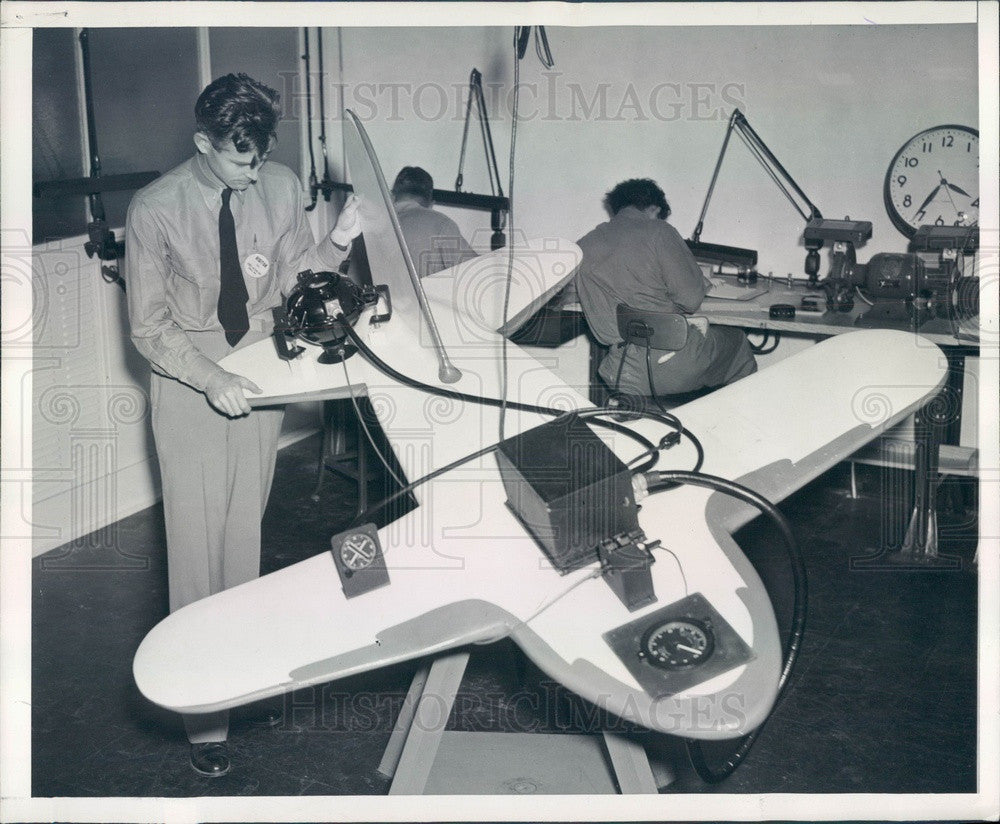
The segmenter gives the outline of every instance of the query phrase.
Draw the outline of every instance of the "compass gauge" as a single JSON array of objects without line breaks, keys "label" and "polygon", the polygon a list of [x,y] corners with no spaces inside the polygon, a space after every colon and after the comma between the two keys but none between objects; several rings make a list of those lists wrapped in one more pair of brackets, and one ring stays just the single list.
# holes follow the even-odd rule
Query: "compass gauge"
[{"label": "compass gauge", "polygon": [[710,657],[714,648],[714,638],[710,627],[703,622],[690,619],[677,619],[654,625],[643,635],[638,656],[650,664],[663,669],[677,669],[695,666],[704,662]]}]

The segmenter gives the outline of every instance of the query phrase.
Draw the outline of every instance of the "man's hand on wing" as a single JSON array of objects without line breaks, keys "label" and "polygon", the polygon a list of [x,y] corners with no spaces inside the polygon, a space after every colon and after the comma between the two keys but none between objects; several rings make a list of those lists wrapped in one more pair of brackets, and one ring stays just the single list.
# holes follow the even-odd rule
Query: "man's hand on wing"
[{"label": "man's hand on wing", "polygon": [[239,417],[249,413],[251,408],[244,395],[244,390],[259,394],[263,391],[252,381],[242,376],[221,370],[219,373],[210,378],[204,391],[209,403],[218,411],[230,417]]},{"label": "man's hand on wing", "polygon": [[354,238],[361,234],[361,226],[359,212],[360,201],[356,195],[352,194],[347,200],[338,217],[336,224],[331,232],[330,237],[333,243],[341,248],[346,248]]}]

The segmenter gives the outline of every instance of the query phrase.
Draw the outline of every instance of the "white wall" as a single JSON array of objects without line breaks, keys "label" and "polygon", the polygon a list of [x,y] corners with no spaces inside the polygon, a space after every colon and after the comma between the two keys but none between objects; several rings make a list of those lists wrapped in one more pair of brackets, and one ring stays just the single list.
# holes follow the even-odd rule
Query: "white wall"
[{"label": "white wall", "polygon": [[[861,261],[880,251],[905,251],[906,239],[891,225],[882,202],[883,178],[894,153],[912,134],[943,122],[978,126],[976,28],[968,25],[859,26],[547,28],[556,67],[544,71],[531,48],[521,64],[521,113],[516,146],[515,222],[533,236],[549,234],[575,239],[604,219],[601,195],[623,178],[648,175],[661,183],[673,208],[672,222],[686,238],[694,228],[725,133],[726,119],[735,105],[825,217],[871,220],[874,238],[858,252]],[[438,188],[453,188],[461,143],[465,85],[473,66],[482,72],[504,190],[510,139],[511,28],[342,29],[345,100],[364,120],[389,180],[403,164],[422,164],[434,177]],[[701,239],[758,249],[760,271],[803,276],[802,220],[736,137],[732,138]],[[489,191],[479,134],[471,130],[465,172],[465,191]],[[489,214],[449,209],[466,233],[488,232]],[[328,54],[334,54],[336,30],[330,30]],[[491,93],[491,83],[503,86],[498,98]]]},{"label": "white wall", "polygon": [[[32,382],[31,409],[24,412],[32,416],[32,467],[31,520],[20,525],[21,535],[32,535],[34,556],[73,542],[48,559],[54,564],[88,546],[117,546],[114,533],[118,520],[154,504],[160,497],[159,476],[149,418],[149,368],[128,339],[126,306],[123,291],[101,279],[99,262],[83,254],[84,236],[36,246],[29,253],[34,283],[33,338],[30,367]],[[318,425],[318,404],[300,404],[288,409],[280,445],[285,445],[314,431]]]}]

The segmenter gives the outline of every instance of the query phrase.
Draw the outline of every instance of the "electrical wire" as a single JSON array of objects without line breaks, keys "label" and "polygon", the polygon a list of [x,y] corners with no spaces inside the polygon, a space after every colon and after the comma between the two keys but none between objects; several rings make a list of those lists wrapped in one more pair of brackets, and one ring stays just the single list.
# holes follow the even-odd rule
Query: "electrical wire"
[{"label": "electrical wire", "polygon": [[426,483],[471,461],[489,454],[496,450],[499,444],[494,443],[477,451],[466,455],[419,478],[403,486],[357,515],[348,527],[350,529],[372,520],[372,515],[378,512],[405,495],[411,494],[414,489]]},{"label": "electrical wire", "polygon": [[668,414],[659,396],[655,391],[654,380],[652,368],[650,338],[647,336],[645,351],[648,382],[650,391],[650,395],[658,409],[664,414]]},{"label": "electrical wire", "polygon": [[876,304],[871,300],[865,296],[860,287],[861,286],[855,285],[855,291],[856,295],[865,303],[870,306],[874,306]]},{"label": "electrical wire", "polygon": [[[758,345],[748,341],[751,351],[756,355],[765,355],[774,352],[779,346],[781,339],[781,332],[769,330],[764,330],[762,340]],[[768,342],[773,334],[773,345],[768,346]]]},{"label": "electrical wire", "polygon": [[[347,368],[346,363],[346,359],[341,361],[352,405],[359,422],[368,440],[376,454],[388,473],[399,486],[403,486],[404,482],[397,475],[377,444],[365,421],[357,401]],[[358,448],[362,449],[363,445],[359,444]],[[365,482],[362,478],[359,482],[363,483]]]},{"label": "electrical wire", "polygon": [[[648,456],[646,463],[635,468],[634,472],[647,472],[657,463],[659,450],[673,447],[681,437],[686,437],[696,449],[695,473],[699,470],[704,460],[704,449],[698,438],[684,427],[680,420],[670,413],[659,413],[645,410],[626,413],[632,416],[650,419],[670,426],[673,430],[656,445],[639,433],[612,421],[599,420],[600,415],[622,415],[620,410],[605,407],[570,411],[519,403],[508,403],[511,408],[538,414],[555,415],[557,419],[574,416],[586,420],[594,419],[594,425],[626,435],[647,448],[632,460],[629,465]],[[370,363],[388,376],[407,386],[442,397],[498,407],[501,402],[497,399],[477,396],[423,383],[399,372],[380,358],[359,336],[340,313],[337,317],[348,336]],[[355,519],[353,526],[370,520],[371,515],[426,482],[469,461],[496,450],[497,443],[464,457],[403,486],[391,495],[369,508]],[[387,465],[387,461],[376,448],[382,462]]]},{"label": "electrical wire", "polygon": [[690,592],[688,583],[683,566],[679,558],[673,550],[672,550],[661,545],[656,548],[656,549],[667,553],[672,556],[676,563],[684,588],[684,594],[686,598]]},{"label": "electrical wire", "polygon": [[[474,395],[424,383],[400,372],[380,358],[361,338],[341,313],[336,316],[348,336],[366,358],[383,373],[406,386],[445,398],[489,406],[499,407],[503,401],[495,398]],[[620,433],[634,440],[647,449],[658,449],[642,434],[614,422],[594,420],[595,425]],[[508,407],[516,410],[545,415],[566,415],[566,410],[515,402],[505,402]],[[584,415],[588,413],[615,414],[617,410],[591,410],[580,410],[577,414]]]},{"label": "electrical wire", "polygon": [[[507,212],[508,232],[510,240],[505,281],[501,328],[507,328],[510,294],[513,275],[515,233],[514,167],[518,117],[519,93],[519,73],[520,61],[518,57],[518,39],[519,29],[515,27],[513,46],[514,63],[513,68],[514,85],[513,92],[511,132],[508,169],[508,208]],[[508,374],[508,340],[506,335],[501,336],[501,384],[500,389],[501,401],[498,428],[499,441],[505,440],[505,420],[507,408]]]},{"label": "electrical wire", "polygon": [[[653,449],[657,452],[663,449],[670,448],[675,443],[664,443],[675,436],[685,437],[691,442],[696,451],[696,459],[695,464],[691,471],[699,472],[703,464],[705,455],[703,446],[698,438],[684,427],[678,419],[668,413],[668,417],[676,421],[677,428],[662,439],[659,445]],[[627,413],[655,420],[661,420],[656,414],[646,411]],[[631,468],[634,463],[654,453],[647,449],[638,455],[627,464]],[[633,472],[643,472],[648,471],[645,467],[636,467]],[[616,409],[615,413],[621,418],[622,413]],[[663,421],[664,423],[668,423],[667,419]],[[603,409],[611,409],[607,407]]]},{"label": "electrical wire", "polygon": [[[352,522],[351,527],[370,521],[372,515],[422,485],[475,459],[494,452],[498,448],[500,441],[460,458],[404,485],[393,473],[393,476],[402,487],[374,504],[356,517]],[[565,420],[575,417],[586,420],[605,414],[614,414],[615,410],[604,408],[562,411],[548,408],[550,414],[557,414],[556,421]],[[693,440],[699,452],[698,465],[700,467],[703,456],[701,445],[692,433],[686,433],[689,438]],[[635,413],[658,420],[655,413]],[[594,420],[595,425],[605,425],[609,422]],[[661,447],[651,447],[658,452]],[[645,456],[648,452],[644,452],[639,457]],[[485,401],[494,399],[480,399]],[[626,432],[632,431],[622,428]]]},{"label": "electrical wire", "polygon": [[[780,533],[791,564],[794,590],[791,627],[785,649],[785,658],[779,678],[775,707],[782,697],[800,650],[805,627],[807,592],[806,572],[802,555],[788,522],[775,505],[752,489],[720,477],[701,473],[668,470],[649,473],[647,477],[650,494],[681,484],[703,487],[729,495],[756,507],[774,522]],[[685,742],[693,768],[703,781],[710,784],[718,783],[731,775],[746,757],[766,723],[766,718],[755,730],[742,738],[734,753],[727,759],[721,769],[716,769],[708,764],[700,741],[689,740]]]},{"label": "electrical wire", "polygon": [[542,64],[544,68],[549,69],[553,68],[554,62],[549,46],[544,26],[535,26],[535,47],[536,55]]},{"label": "electrical wire", "polygon": [[[704,460],[704,448],[694,434],[685,429],[679,419],[669,413],[664,414],[647,411],[637,411],[629,414],[659,421],[674,428],[674,432],[664,437],[657,446],[638,432],[613,422],[596,419],[601,415],[619,415],[621,410],[605,408],[566,411],[553,408],[517,403],[508,403],[510,407],[518,410],[560,417],[567,415],[574,415],[583,419],[595,418],[594,425],[626,435],[647,448],[630,463],[649,455],[647,462],[633,471],[638,472],[648,471],[657,463],[659,450],[672,447],[676,442],[670,436],[685,437],[694,445],[697,455],[695,471],[699,470]],[[369,361],[383,373],[405,385],[442,397],[499,407],[501,400],[472,395],[423,383],[398,372],[374,353],[340,313],[337,318],[352,341]],[[413,489],[447,471],[495,449],[493,445],[412,482],[370,508],[355,520],[355,524],[364,522],[369,514],[379,510]]]}]

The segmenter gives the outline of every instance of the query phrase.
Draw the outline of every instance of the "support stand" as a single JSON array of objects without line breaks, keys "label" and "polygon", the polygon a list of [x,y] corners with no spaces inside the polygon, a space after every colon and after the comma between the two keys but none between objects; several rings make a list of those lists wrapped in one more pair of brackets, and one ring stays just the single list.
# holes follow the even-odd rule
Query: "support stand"
[{"label": "support stand", "polygon": [[[962,561],[957,557],[938,554],[937,488],[939,483],[940,455],[942,440],[953,415],[952,395],[947,388],[914,414],[914,441],[912,459],[913,483],[913,504],[905,534],[898,549],[870,557],[852,558],[852,568],[886,568],[904,566],[927,568],[959,568]],[[856,495],[852,464],[852,496]]]},{"label": "support stand", "polygon": [[[365,444],[360,429],[360,423],[356,420],[349,400],[329,400],[323,402],[323,435],[316,479],[316,485],[311,496],[313,501],[319,501],[326,471],[330,470],[356,481],[358,485],[358,516],[367,510],[367,485],[368,477]],[[352,448],[348,443],[349,429],[353,430],[355,441]]]},{"label": "support stand", "polygon": [[914,504],[906,534],[899,552],[902,561],[932,563],[940,560],[938,553],[938,530],[936,496],[941,440],[947,417],[941,410],[946,404],[940,402],[944,395],[940,395],[915,414],[915,435],[916,445],[914,477]]},{"label": "support stand", "polygon": [[443,794],[533,794],[658,793],[658,788],[644,748],[634,740],[604,731],[601,735],[523,733],[488,733],[444,731],[470,656],[466,650],[442,655],[416,672],[377,772],[392,780],[390,795]]}]

